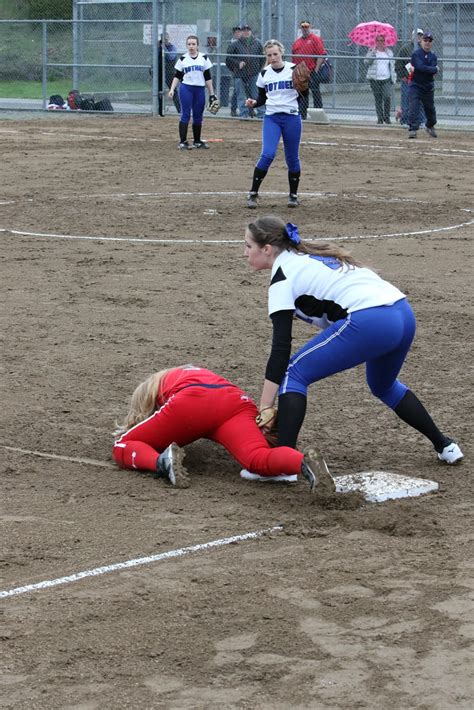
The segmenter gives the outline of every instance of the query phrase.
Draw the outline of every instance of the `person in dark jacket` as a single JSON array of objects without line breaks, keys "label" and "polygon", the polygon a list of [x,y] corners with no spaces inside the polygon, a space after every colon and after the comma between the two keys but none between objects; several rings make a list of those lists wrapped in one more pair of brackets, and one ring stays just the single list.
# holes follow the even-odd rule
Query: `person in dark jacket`
[{"label": "person in dark jacket", "polygon": [[[400,83],[400,107],[401,111],[400,120],[400,125],[408,128],[408,101],[409,79],[409,72],[406,65],[410,65],[413,52],[420,47],[421,39],[424,33],[423,29],[419,28],[412,32],[412,41],[400,48],[397,52],[398,57],[395,62],[395,70],[397,79]],[[425,115],[422,107],[420,104],[420,125],[425,123]]]},{"label": "person in dark jacket", "polygon": [[408,138],[417,138],[417,132],[420,125],[420,104],[422,105],[426,115],[426,124],[425,129],[430,136],[436,138],[437,134],[434,128],[437,122],[434,101],[434,77],[438,73],[437,56],[431,50],[434,36],[429,32],[425,32],[421,39],[421,47],[412,53],[411,64],[414,70],[410,73],[409,86],[409,129]]},{"label": "person in dark jacket", "polygon": [[[234,75],[237,94],[237,101],[239,109],[239,116],[242,118],[251,118],[250,108],[246,104],[247,97],[257,100],[258,94],[256,83],[260,70],[263,68],[265,61],[263,54],[263,47],[260,41],[252,35],[252,29],[247,25],[242,26],[242,34],[241,38],[231,44],[228,49],[228,53],[226,63],[228,67]],[[263,118],[265,111],[264,106],[257,107],[257,117]]]},{"label": "person in dark jacket", "polygon": [[[175,45],[171,42],[169,34],[167,33],[161,36],[157,46],[157,52],[159,104],[158,105],[160,116],[164,116],[164,109],[163,96],[164,92],[163,77],[163,57],[164,55],[165,75],[165,81],[169,90],[174,76],[174,66],[178,55],[178,51]],[[181,109],[178,95],[176,93],[173,100],[177,112],[180,113]],[[150,67],[150,76],[153,70]]]},{"label": "person in dark jacket", "polygon": [[231,49],[233,44],[241,39],[242,35],[242,27],[239,25],[233,27],[232,32],[232,37],[227,50],[226,65],[232,75],[232,91],[230,107],[232,117],[236,117],[238,115],[237,111],[238,107],[237,102],[236,75],[234,70],[235,64],[235,56],[232,54]]}]

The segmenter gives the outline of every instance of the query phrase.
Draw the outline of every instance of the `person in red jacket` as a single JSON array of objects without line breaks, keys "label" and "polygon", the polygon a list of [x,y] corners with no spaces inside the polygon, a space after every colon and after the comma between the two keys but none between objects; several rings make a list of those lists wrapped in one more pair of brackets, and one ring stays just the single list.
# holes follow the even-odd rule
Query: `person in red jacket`
[{"label": "person in red jacket", "polygon": [[180,448],[203,437],[221,444],[248,471],[252,471],[251,480],[296,481],[299,473],[309,482],[311,492],[317,485],[317,491],[326,494],[334,492],[334,483],[320,454],[310,450],[306,455],[290,447],[271,447],[256,421],[259,412],[254,402],[243,390],[212,371],[192,365],[186,365],[153,373],[136,388],[132,396],[129,411],[123,423],[114,433],[116,437],[112,451],[113,460],[122,468],[150,471],[178,487],[188,487],[188,474],[183,464],[184,452]]},{"label": "person in red jacket", "polygon": [[[319,71],[323,63],[326,53],[323,40],[311,31],[311,22],[304,20],[300,24],[301,32],[301,36],[296,39],[292,46],[292,61],[296,64],[304,61],[310,72],[310,89],[313,96],[313,104],[315,108],[322,108],[323,106],[320,88],[321,79]],[[305,96],[301,101],[300,110],[303,119],[307,119],[307,112],[309,101],[309,96]]]}]

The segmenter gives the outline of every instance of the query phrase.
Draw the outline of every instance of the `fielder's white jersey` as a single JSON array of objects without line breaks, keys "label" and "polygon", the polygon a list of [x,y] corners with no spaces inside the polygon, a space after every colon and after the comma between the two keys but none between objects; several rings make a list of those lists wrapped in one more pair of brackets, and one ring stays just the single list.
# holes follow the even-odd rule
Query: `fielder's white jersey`
[{"label": "fielder's white jersey", "polygon": [[175,69],[183,73],[182,83],[193,86],[205,86],[204,71],[211,69],[213,65],[208,56],[200,53],[193,59],[187,52],[185,55],[180,56],[175,65]]},{"label": "fielder's white jersey", "polygon": [[288,62],[284,62],[284,67],[280,70],[274,70],[270,65],[262,70],[258,76],[256,84],[258,88],[265,89],[267,98],[265,106],[265,110],[267,115],[278,113],[299,114],[298,98],[298,94],[293,87],[292,78],[292,70],[296,64]]},{"label": "fielder's white jersey", "polygon": [[390,305],[404,298],[405,294],[371,270],[364,267],[342,267],[335,258],[315,256],[298,253],[288,250],[278,255],[272,267],[271,280],[268,297],[269,315],[282,310],[295,310],[295,316],[322,329],[353,312],[368,308],[385,305]]}]

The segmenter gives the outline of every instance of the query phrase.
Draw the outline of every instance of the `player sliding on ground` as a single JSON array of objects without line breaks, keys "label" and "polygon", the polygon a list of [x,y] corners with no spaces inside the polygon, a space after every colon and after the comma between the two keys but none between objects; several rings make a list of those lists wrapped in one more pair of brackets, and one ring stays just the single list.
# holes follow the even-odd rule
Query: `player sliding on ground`
[{"label": "player sliding on ground", "polygon": [[183,464],[184,452],[181,447],[203,438],[219,443],[244,467],[263,479],[277,481],[296,481],[299,473],[308,481],[311,491],[325,495],[334,493],[334,483],[317,452],[308,451],[306,455],[290,447],[271,447],[256,422],[259,415],[256,405],[244,391],[222,377],[206,369],[190,365],[155,372],[137,387],[132,396],[129,411],[123,423],[114,434],[118,437],[112,451],[115,462],[123,468],[151,471],[178,487],[188,487],[188,474]]},{"label": "player sliding on ground", "polygon": [[[294,447],[305,416],[308,385],[365,362],[367,383],[372,393],[395,412],[400,418],[431,441],[440,460],[448,464],[456,464],[464,457],[458,444],[440,431],[422,404],[411,390],[397,379],[415,335],[415,317],[404,293],[358,262],[341,247],[325,243],[306,243],[301,240],[297,227],[274,216],[260,218],[249,224],[246,231],[244,254],[252,271],[271,270],[271,278],[268,296],[269,314],[273,324],[272,350],[268,361],[260,403],[260,410],[273,406],[278,394],[279,444]],[[299,318],[321,331],[290,357],[293,317]]]}]

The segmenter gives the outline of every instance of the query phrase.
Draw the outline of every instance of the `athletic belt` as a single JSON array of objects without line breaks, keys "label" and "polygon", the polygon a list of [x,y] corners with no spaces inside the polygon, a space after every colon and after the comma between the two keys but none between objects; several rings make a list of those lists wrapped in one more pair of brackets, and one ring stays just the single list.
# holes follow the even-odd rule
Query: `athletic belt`
[{"label": "athletic belt", "polygon": [[196,386],[201,387],[212,389],[218,389],[228,387],[237,387],[231,383],[227,384],[221,384],[199,383],[192,383],[182,387],[179,391],[181,391],[187,388]]}]

